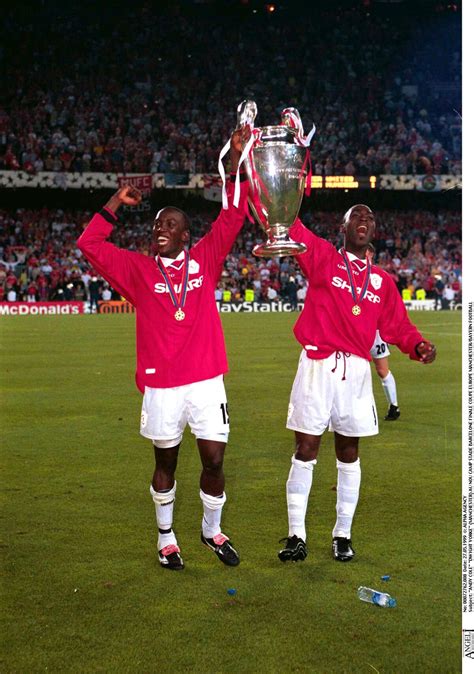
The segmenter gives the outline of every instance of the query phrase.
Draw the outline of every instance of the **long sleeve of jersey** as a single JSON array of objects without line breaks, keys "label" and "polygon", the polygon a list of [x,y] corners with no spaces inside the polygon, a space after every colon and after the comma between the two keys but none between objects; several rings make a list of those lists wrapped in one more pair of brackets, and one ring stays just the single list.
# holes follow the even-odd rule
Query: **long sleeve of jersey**
[{"label": "long sleeve of jersey", "polygon": [[236,209],[230,200],[233,196],[234,186],[228,192],[229,205],[228,209],[222,209],[212,226],[210,231],[195,244],[194,249],[198,253],[201,248],[207,248],[210,267],[210,272],[214,274],[215,282],[219,280],[222,268],[226,257],[230,251],[237,236],[243,224],[245,218],[248,189],[248,182],[242,179],[239,205]]},{"label": "long sleeve of jersey", "polygon": [[77,242],[78,247],[93,266],[112,286],[117,291],[133,304],[135,303],[135,289],[134,284],[135,264],[141,256],[137,253],[119,248],[107,240],[118,221],[115,215],[104,207],[100,212],[95,214]]},{"label": "long sleeve of jersey", "polygon": [[390,344],[395,344],[402,352],[408,354],[412,360],[420,360],[414,348],[423,340],[422,335],[409,319],[406,308],[393,279],[387,275],[387,282],[388,290],[382,313],[379,318],[378,328],[383,340]]}]

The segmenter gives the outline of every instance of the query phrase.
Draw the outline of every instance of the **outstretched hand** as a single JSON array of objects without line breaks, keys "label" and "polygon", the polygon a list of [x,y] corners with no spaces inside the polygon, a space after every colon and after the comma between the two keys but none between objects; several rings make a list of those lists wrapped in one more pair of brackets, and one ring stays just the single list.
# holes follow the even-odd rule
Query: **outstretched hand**
[{"label": "outstretched hand", "polygon": [[244,146],[248,140],[250,136],[250,129],[248,125],[237,129],[232,133],[231,140],[231,148],[240,153],[242,152]]},{"label": "outstretched hand", "polygon": [[435,345],[428,341],[423,341],[418,344],[416,348],[416,352],[419,357],[419,361],[425,364],[431,363],[435,360],[436,356],[436,349]]}]

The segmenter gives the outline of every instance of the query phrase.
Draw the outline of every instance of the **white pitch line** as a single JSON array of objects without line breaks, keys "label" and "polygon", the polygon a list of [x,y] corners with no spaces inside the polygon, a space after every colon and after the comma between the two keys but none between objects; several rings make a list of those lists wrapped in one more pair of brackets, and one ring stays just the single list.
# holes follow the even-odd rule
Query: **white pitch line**
[{"label": "white pitch line", "polygon": [[374,666],[369,663],[366,663],[376,672],[378,673],[376,674],[380,674],[379,670],[377,670]]}]

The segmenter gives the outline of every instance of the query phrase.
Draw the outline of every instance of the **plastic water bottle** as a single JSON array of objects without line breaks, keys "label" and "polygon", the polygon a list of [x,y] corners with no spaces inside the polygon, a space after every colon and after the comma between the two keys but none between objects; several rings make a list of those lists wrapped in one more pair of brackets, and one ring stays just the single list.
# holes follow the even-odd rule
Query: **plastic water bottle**
[{"label": "plastic water bottle", "polygon": [[397,604],[395,599],[388,594],[367,587],[361,586],[357,590],[359,599],[366,602],[375,604],[382,607],[391,608],[396,607]]}]

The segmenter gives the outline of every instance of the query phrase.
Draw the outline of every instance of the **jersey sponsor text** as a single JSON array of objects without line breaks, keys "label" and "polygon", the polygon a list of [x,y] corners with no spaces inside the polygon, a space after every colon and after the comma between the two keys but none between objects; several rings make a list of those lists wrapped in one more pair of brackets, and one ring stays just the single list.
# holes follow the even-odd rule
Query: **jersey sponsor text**
[{"label": "jersey sponsor text", "polygon": [[[195,279],[191,279],[188,281],[187,288],[188,291],[201,287],[203,283],[203,274],[201,276]],[[165,283],[157,282],[154,287],[154,292],[161,294],[164,293],[169,293],[169,289],[167,287]],[[172,286],[175,292],[178,296],[181,291],[181,284],[176,284]]]}]

